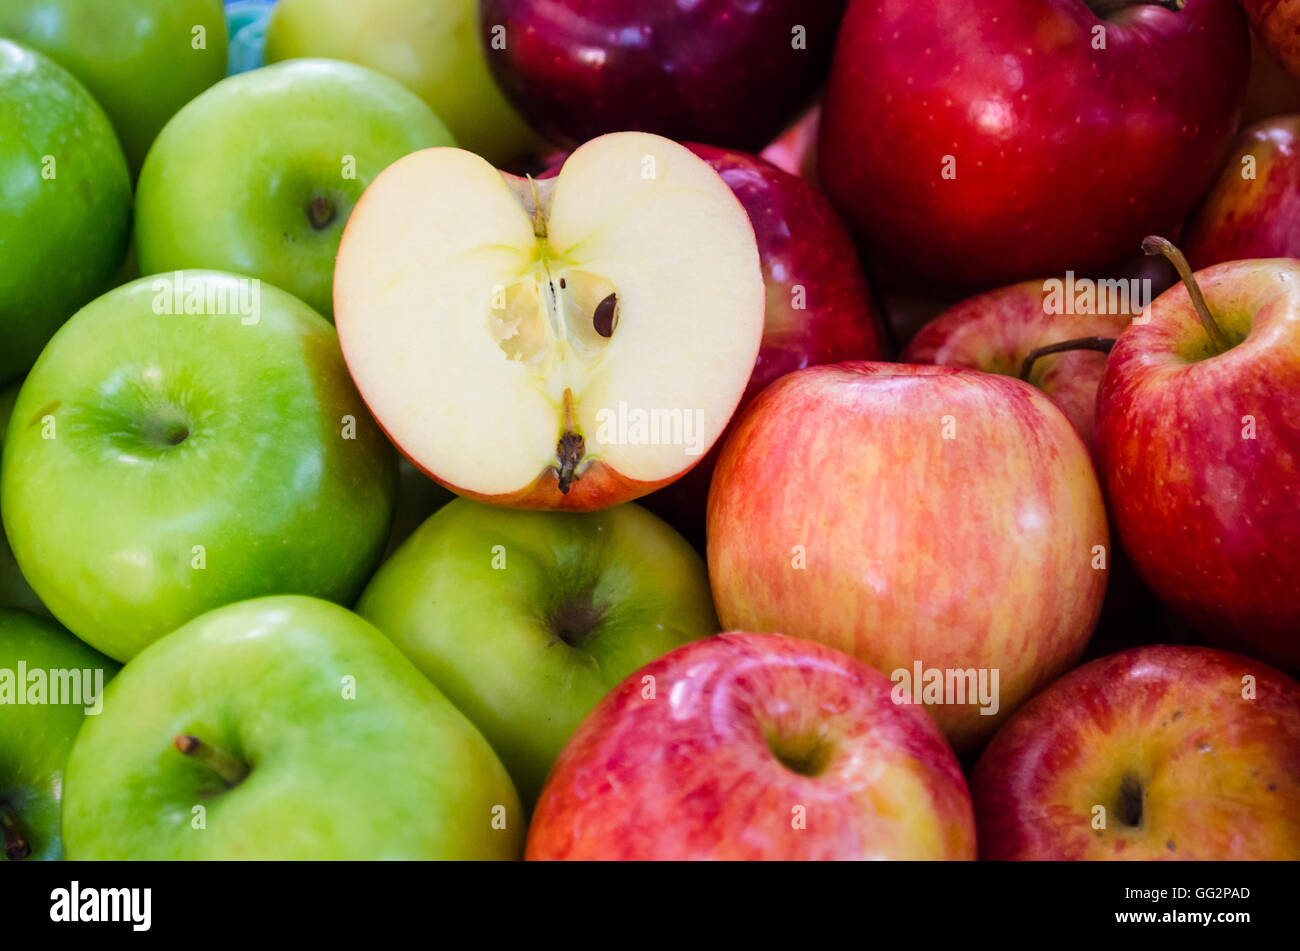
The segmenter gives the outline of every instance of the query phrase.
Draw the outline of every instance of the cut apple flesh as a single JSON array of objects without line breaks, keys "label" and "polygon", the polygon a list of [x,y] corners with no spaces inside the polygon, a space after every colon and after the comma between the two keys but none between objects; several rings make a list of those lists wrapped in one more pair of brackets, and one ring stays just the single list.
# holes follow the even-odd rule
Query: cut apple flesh
[{"label": "cut apple flesh", "polygon": [[447,147],[414,153],[387,168],[363,194],[343,235],[335,273],[336,324],[345,358],[363,398],[391,438],[417,466],[457,492],[487,501],[538,508],[595,508],[627,500],[671,481],[699,461],[727,424],[753,369],[763,329],[765,291],[752,226],[730,189],[706,163],[670,140],[643,133],[614,133],[577,148],[554,179],[522,179],[499,172],[473,153]]}]

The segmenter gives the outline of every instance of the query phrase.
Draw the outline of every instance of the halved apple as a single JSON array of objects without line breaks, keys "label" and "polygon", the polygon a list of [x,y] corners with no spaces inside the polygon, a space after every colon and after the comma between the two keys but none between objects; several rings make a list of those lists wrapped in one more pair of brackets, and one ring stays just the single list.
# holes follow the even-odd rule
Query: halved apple
[{"label": "halved apple", "polygon": [[335,274],[335,318],[343,353],[358,388],[381,426],[415,465],[460,495],[513,507],[592,510],[636,498],[676,479],[698,462],[725,428],[754,367],[763,329],[765,294],[754,233],[742,205],[713,169],[682,146],[656,135],[625,132],[601,136],[575,150],[554,179],[520,178],[497,170],[473,153],[447,147],[416,152],[392,164],[364,192],[342,238]]}]

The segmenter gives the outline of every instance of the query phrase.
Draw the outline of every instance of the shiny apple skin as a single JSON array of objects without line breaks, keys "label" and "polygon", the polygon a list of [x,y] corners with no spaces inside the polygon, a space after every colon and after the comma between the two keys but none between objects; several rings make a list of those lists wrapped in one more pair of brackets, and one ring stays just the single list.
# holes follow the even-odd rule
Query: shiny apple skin
[{"label": "shiny apple skin", "polygon": [[[526,859],[661,860],[973,859],[975,832],[966,783],[955,758],[930,720],[913,707],[893,704],[889,679],[855,660],[825,646],[771,634],[728,633],[684,646],[632,674],[601,701],[567,745],[547,781],[530,827]],[[796,772],[778,759],[772,748],[820,734],[829,759],[815,776]],[[805,809],[806,829],[794,828],[796,808]]]},{"label": "shiny apple skin", "polygon": [[1300,0],[1239,0],[1250,23],[1269,52],[1294,75],[1300,76]]},{"label": "shiny apple skin", "polygon": [[[1013,378],[948,367],[874,363],[849,363],[804,369],[775,382],[747,409],[723,447],[709,497],[707,558],[716,607],[724,629],[772,630],[834,646],[886,673],[921,662],[925,668],[998,669],[1000,710],[984,716],[975,705],[926,705],[958,753],[974,748],[1021,702],[1073,665],[1083,650],[1098,617],[1106,585],[1107,569],[1092,567],[1094,545],[1110,546],[1102,499],[1088,452],[1069,422],[1040,391]],[[956,439],[942,438],[947,416],[952,416]],[[801,545],[805,568],[795,567]]]},{"label": "shiny apple skin", "polygon": [[[842,24],[823,111],[819,154],[821,180],[833,202],[855,229],[869,258],[900,286],[986,288],[1068,270],[1091,274],[1135,251],[1143,237],[1177,223],[1212,181],[1231,141],[1244,95],[1250,56],[1246,23],[1234,0],[1189,0],[1181,13],[1150,5],[1135,6],[1103,23],[1082,0],[989,0],[979,3],[918,3],[913,0],[853,0]],[[1104,24],[1107,49],[1092,50],[1093,29]],[[944,156],[955,157],[955,178],[941,178]]]},{"label": "shiny apple skin", "polygon": [[[1269,119],[1240,133],[1218,179],[1189,218],[1184,233],[1182,249],[1195,269],[1218,263],[1251,258],[1300,257],[1300,114]],[[1243,179],[1243,158],[1254,156],[1255,179]]]},{"label": "shiny apple skin", "polygon": [[[764,331],[755,368],[737,408],[736,415],[776,378],[809,365],[884,358],[881,319],[849,232],[824,197],[807,182],[751,154],[690,143],[686,146],[716,169],[747,211],[755,232],[767,294]],[[701,542],[709,485],[726,429],[711,450],[688,474],[643,500],[644,504],[697,543]],[[794,306],[797,287],[803,287],[802,309]]]},{"label": "shiny apple skin", "polygon": [[[1115,338],[1128,324],[1128,316],[1049,314],[1044,311],[1044,280],[1031,280],[972,297],[943,312],[923,328],[906,347],[900,359],[908,363],[956,366],[1017,377],[1029,352],[1054,343],[1085,337]],[[1106,354],[1093,350],[1076,350],[1041,357],[1034,363],[1029,382],[1044,392],[1069,420],[1091,451],[1094,442],[1096,394],[1105,368]]]},{"label": "shiny apple skin", "polygon": [[[1157,645],[1137,648],[1097,660],[1075,670],[1040,694],[999,731],[976,765],[972,779],[982,860],[1300,860],[1300,684],[1256,660],[1204,647]],[[1122,822],[1121,786],[1130,775],[1142,792],[1141,821],[1136,825]],[[1095,806],[1105,808],[1106,829],[1093,829]],[[1254,678],[1254,699],[1244,699],[1246,677]]]},{"label": "shiny apple skin", "polygon": [[[1300,404],[1300,260],[1274,259],[1224,263],[1195,274],[1209,307],[1226,331],[1243,340],[1225,353],[1198,361],[1189,357],[1210,345],[1181,284],[1155,300],[1148,324],[1132,326],[1121,335],[1109,359],[1098,399],[1097,433],[1100,467],[1116,533],[1140,574],[1160,600],[1209,640],[1288,670],[1300,669],[1300,428],[1295,415]],[[1244,438],[1246,415],[1254,418],[1255,439]]]},{"label": "shiny apple skin", "polygon": [[[481,0],[480,28],[489,66],[506,94],[529,122],[550,140],[570,146],[610,131],[641,131],[755,151],[763,147],[808,104],[828,70],[837,26],[845,8],[845,0],[768,0],[759,4],[750,0]],[[793,49],[792,31],[797,25],[806,29],[806,49]],[[505,49],[493,49],[493,29],[505,26]]]}]

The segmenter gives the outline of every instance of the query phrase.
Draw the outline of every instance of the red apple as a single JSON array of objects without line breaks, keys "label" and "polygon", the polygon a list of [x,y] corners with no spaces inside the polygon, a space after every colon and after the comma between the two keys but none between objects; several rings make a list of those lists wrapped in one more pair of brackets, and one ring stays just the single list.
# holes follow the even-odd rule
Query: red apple
[{"label": "red apple", "polygon": [[1218,179],[1189,218],[1184,230],[1183,249],[1193,267],[1200,269],[1221,262],[1251,258],[1300,257],[1300,114],[1268,119],[1240,133]]},{"label": "red apple", "polygon": [[891,684],[882,674],[828,647],[778,635],[729,633],[683,646],[631,675],[602,700],[571,739],[550,774],[529,827],[527,859],[630,860],[745,859],[973,859],[975,834],[969,797],[959,765],[932,722],[917,710],[893,703]]},{"label": "red apple", "polygon": [[1256,660],[1208,648],[1158,645],[1138,648],[1090,662],[1061,679],[1035,698],[999,731],[976,765],[972,779],[982,860],[1160,859],[1207,860],[1300,860],[1300,684]]},{"label": "red apple", "polygon": [[1106,587],[1108,534],[1102,499],[1086,447],[1065,417],[1039,390],[1014,378],[949,367],[874,363],[848,363],[800,370],[770,385],[739,419],[722,449],[708,502],[708,560],[714,599],[724,629],[774,630],[832,645],[891,675],[898,671],[971,671],[996,687],[992,706],[947,696],[927,708],[959,752],[975,747],[1022,701],[1074,664],[1094,627]]},{"label": "red apple", "polygon": [[480,30],[489,65],[502,88],[531,124],[553,141],[571,145],[609,131],[636,130],[658,133],[679,140],[697,140],[754,151],[761,148],[806,106],[825,77],[845,0],[764,0],[694,0],[690,3],[640,0],[481,0]]},{"label": "red apple", "polygon": [[1099,288],[1095,283],[1078,282],[1072,277],[1027,281],[972,297],[947,310],[922,328],[901,355],[904,362],[966,367],[1020,378],[1027,357],[1038,350],[1071,341],[1095,341],[1063,352],[1038,356],[1032,363],[1028,381],[1043,391],[1058,406],[1091,450],[1094,433],[1096,396],[1106,362],[1105,350],[1085,347],[1106,347],[1128,323],[1135,310],[1140,312],[1142,301],[1135,299],[1127,282],[1114,296],[1105,288],[1089,314],[1063,312],[1057,301],[1074,311],[1084,287]]},{"label": "red apple", "polygon": [[1294,75],[1300,76],[1300,0],[1239,0],[1250,23],[1269,52]]},{"label": "red apple", "polygon": [[986,0],[980,3],[918,3],[913,0],[852,0],[841,29],[823,111],[819,152],[821,182],[886,275],[897,283],[987,288],[1046,274],[1099,272],[1136,249],[1143,235],[1178,222],[1214,178],[1236,126],[1247,79],[1250,46],[1245,21],[1234,0],[1188,0],[1180,11],[1137,0],[1103,15],[1094,12],[1116,7],[1116,0]]},{"label": "red apple", "polygon": [[[1300,260],[1268,258],[1212,265],[1159,297],[1150,308],[1150,323],[1131,326],[1120,336],[1110,356],[1098,398],[1097,438],[1100,467],[1117,535],[1144,580],[1164,603],[1214,642],[1289,669],[1300,668],[1300,334]],[[1150,239],[1173,257],[1172,246]]]},{"label": "red apple", "polygon": [[[767,294],[765,326],[757,361],[737,411],[747,405],[761,390],[778,377],[809,365],[857,359],[877,359],[884,356],[878,314],[850,236],[824,197],[807,182],[749,154],[689,143],[687,147],[717,171],[747,211],[755,231]],[[644,499],[645,504],[694,540],[701,541],[709,485],[723,435],[703,461],[682,478]]]}]

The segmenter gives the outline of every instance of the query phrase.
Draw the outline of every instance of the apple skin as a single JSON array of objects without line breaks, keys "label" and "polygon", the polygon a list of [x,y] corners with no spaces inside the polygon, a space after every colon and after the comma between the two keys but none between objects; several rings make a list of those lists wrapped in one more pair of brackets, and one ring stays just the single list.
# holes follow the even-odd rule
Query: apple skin
[{"label": "apple skin", "polygon": [[998,669],[999,710],[988,716],[976,705],[926,705],[958,753],[977,747],[1024,699],[1074,665],[1094,628],[1106,588],[1107,570],[1092,568],[1094,546],[1109,546],[1104,505],[1087,450],[1069,422],[1040,390],[1009,377],[950,367],[873,363],[849,363],[801,369],[769,386],[739,419],[721,452],[708,502],[708,561],[716,608],[724,629],[769,630],[817,641],[844,651],[888,674],[921,661],[925,668]]},{"label": "apple skin", "polygon": [[[1051,315],[1044,311],[1044,280],[1031,280],[974,296],[944,311],[923,327],[899,357],[904,363],[937,364],[974,369],[1018,378],[1025,358],[1035,349],[1070,339],[1089,337],[1113,338],[1128,325],[1128,315]],[[1041,357],[1034,363],[1029,382],[1044,392],[1069,420],[1091,451],[1094,443],[1096,395],[1105,368],[1106,354],[1097,351],[1075,350]]]},{"label": "apple skin", "polygon": [[[0,732],[0,802],[12,808],[31,850],[30,860],[58,860],[63,856],[60,823],[64,768],[85,714],[86,705],[53,704],[34,705],[5,702]],[[0,609],[0,668],[9,671],[16,679],[19,661],[25,663],[28,671],[102,670],[105,684],[120,670],[118,665],[81,642],[55,623],[18,610]],[[0,851],[0,863],[6,860]]]},{"label": "apple skin", "polygon": [[0,167],[4,212],[0,222],[0,338],[0,385],[13,381],[28,370],[57,328],[78,308],[107,288],[126,254],[131,224],[131,183],[121,148],[107,117],[88,92],[68,72],[43,55],[0,38]]},{"label": "apple skin", "polygon": [[[136,196],[135,246],[143,275],[204,267],[249,275],[291,292],[328,319],[333,319],[332,286],[334,262],[345,223],[365,187],[388,165],[414,150],[455,144],[450,134],[428,107],[400,83],[365,67],[331,60],[295,60],[232,76],[186,105],[159,135],[141,173]],[[308,211],[317,198],[329,201],[333,215],[317,228]]]},{"label": "apple skin", "polygon": [[[507,95],[531,123],[549,139],[568,147],[610,131],[648,131],[681,141],[699,141],[753,152],[763,147],[806,107],[826,74],[845,0],[773,0],[761,4],[743,0],[700,0],[689,5],[658,0],[481,0],[480,30],[490,69]],[[794,49],[793,28],[806,29],[806,48]],[[505,49],[493,48],[494,30],[504,26]]]},{"label": "apple skin", "polygon": [[[181,107],[227,74],[227,29],[221,0],[55,0],[6,0],[0,12],[0,33],[42,51],[76,76],[102,106],[116,130],[133,177],[138,174],[148,150],[160,130]],[[195,27],[203,28],[203,48],[195,48]]]},{"label": "apple skin", "polygon": [[[1181,247],[1195,269],[1218,263],[1245,259],[1300,256],[1300,114],[1269,119],[1243,131],[1235,143],[1218,179],[1187,220]],[[1243,159],[1253,155],[1255,179],[1243,179]]]},{"label": "apple skin", "polygon": [[1300,0],[1239,0],[1251,25],[1269,53],[1294,75],[1300,76]]},{"label": "apple skin", "polygon": [[526,805],[532,805],[553,762],[584,717],[609,690],[638,667],[689,641],[715,634],[719,629],[703,561],[683,538],[653,515],[632,504],[592,513],[531,512],[492,508],[462,499],[452,501],[427,521],[379,570],[359,600],[357,611],[387,635],[484,734],[505,763]]},{"label": "apple skin", "polygon": [[306,57],[324,57],[356,63],[376,70],[398,80],[422,98],[445,123],[460,144],[497,165],[540,147],[541,139],[510,106],[490,74],[478,37],[478,0],[330,0],[278,0],[266,32],[266,63]]},{"label": "apple skin", "polygon": [[1244,128],[1268,118],[1300,112],[1300,79],[1285,68],[1266,49],[1254,29],[1251,34],[1252,57],[1250,77],[1240,125]]},{"label": "apple skin", "polygon": [[[683,647],[632,674],[597,706],[565,749],[548,780],[530,827],[526,857],[533,860],[684,860],[973,859],[975,831],[970,800],[959,765],[932,722],[919,711],[893,702],[887,677],[824,645],[771,634],[726,633]],[[806,828],[795,827],[796,809],[804,809]]]},{"label": "apple skin", "polygon": [[[739,199],[754,227],[767,294],[764,331],[755,367],[735,413],[739,414],[773,379],[809,365],[884,358],[885,351],[879,314],[849,233],[824,197],[803,179],[783,171],[760,158],[741,152],[688,143],[687,147],[715,169]],[[694,540],[701,542],[709,485],[726,429],[711,451],[686,475],[644,499],[644,504]]]},{"label": "apple skin", "polygon": [[[1300,669],[1300,534],[1300,433],[1294,416],[1300,401],[1300,260],[1274,259],[1228,262],[1195,274],[1210,309],[1237,346],[1216,357],[1181,284],[1159,296],[1152,306],[1150,324],[1131,326],[1121,335],[1108,360],[1098,400],[1097,430],[1100,468],[1118,538],[1144,580],[1163,603],[1212,642],[1289,670]],[[1253,419],[1255,438],[1247,438],[1247,415]]]},{"label": "apple skin", "polygon": [[[979,832],[981,860],[1295,860],[1300,858],[1300,684],[1254,659],[1202,647],[1154,645],[1101,658],[1075,670],[1043,691],[999,731],[976,765],[971,782]],[[1120,817],[1132,807],[1133,793],[1140,793],[1141,822],[1136,825]],[[1095,806],[1106,809],[1106,829],[1093,829]],[[1244,698],[1246,677],[1253,678],[1254,698]]]},{"label": "apple skin", "polygon": [[[70,860],[189,859],[361,860],[366,859],[513,859],[522,851],[525,819],[507,773],[483,737],[375,628],[342,607],[302,596],[279,596],[230,605],[200,617],[142,652],[108,689],[104,712],[81,731],[68,763],[63,828]],[[227,789],[213,772],[172,748],[174,737],[187,733],[242,760],[252,770],[242,783]],[[206,828],[193,828],[195,805],[206,807]],[[494,807],[503,810],[504,829],[492,829]]]},{"label": "apple skin", "polygon": [[[1105,26],[1106,50],[1093,50],[1094,29],[1104,24],[1082,0],[992,0],[978,4],[920,4],[906,0],[852,0],[841,29],[821,119],[819,174],[829,197],[856,230],[868,258],[901,287],[982,289],[1069,270],[1093,273],[1136,251],[1143,237],[1177,223],[1212,181],[1231,141],[1245,92],[1250,54],[1246,22],[1234,0],[1189,0],[1180,13],[1145,4],[1117,14]],[[955,159],[955,176],[943,177],[946,155]]]},{"label": "apple skin", "polygon": [[[41,617],[50,617],[49,611],[45,607],[25,579],[14,558],[2,525],[0,523],[0,608],[16,608]],[[2,448],[9,421],[19,390],[18,383],[0,391],[0,448]]]},{"label": "apple skin", "polygon": [[819,184],[817,176],[817,142],[819,135],[821,105],[818,101],[759,153],[760,157],[770,162],[788,173],[800,176],[815,186]]},{"label": "apple skin", "polygon": [[[0,489],[4,526],[22,573],[53,614],[76,635],[117,660],[127,660],[153,641],[213,607],[265,594],[306,593],[352,604],[383,551],[394,507],[395,455],[366,412],[345,368],[333,328],[303,303],[268,285],[261,285],[260,321],[246,326],[239,316],[159,315],[153,311],[156,278],[144,278],[95,300],[60,330],[22,386],[5,444]],[[227,291],[240,278],[213,272],[186,273],[205,289]],[[345,416],[355,419],[355,438],[344,438]],[[193,546],[203,546],[203,568],[197,571]],[[44,438],[49,416],[55,438]]]}]

